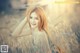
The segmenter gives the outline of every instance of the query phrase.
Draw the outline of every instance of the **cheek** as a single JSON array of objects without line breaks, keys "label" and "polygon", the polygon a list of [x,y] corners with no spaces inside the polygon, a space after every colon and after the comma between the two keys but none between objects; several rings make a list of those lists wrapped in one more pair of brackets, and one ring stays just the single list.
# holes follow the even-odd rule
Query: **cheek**
[{"label": "cheek", "polygon": [[37,25],[39,22],[37,19],[36,21]]},{"label": "cheek", "polygon": [[30,19],[29,22],[32,23],[32,19]]},{"label": "cheek", "polygon": [[36,24],[39,25],[39,20],[36,20]]}]

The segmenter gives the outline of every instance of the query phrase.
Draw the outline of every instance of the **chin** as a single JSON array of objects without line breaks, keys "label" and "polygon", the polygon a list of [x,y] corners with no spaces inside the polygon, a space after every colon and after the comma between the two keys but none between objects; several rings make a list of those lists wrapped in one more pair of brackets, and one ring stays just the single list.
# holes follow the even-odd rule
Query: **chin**
[{"label": "chin", "polygon": [[30,27],[33,29],[34,29],[37,27],[35,26]]}]

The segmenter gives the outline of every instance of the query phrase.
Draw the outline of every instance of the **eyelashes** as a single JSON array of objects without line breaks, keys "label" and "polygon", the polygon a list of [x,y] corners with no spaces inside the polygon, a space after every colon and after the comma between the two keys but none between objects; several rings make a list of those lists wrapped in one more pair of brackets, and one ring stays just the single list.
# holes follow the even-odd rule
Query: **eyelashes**
[{"label": "eyelashes", "polygon": [[[36,17],[34,19],[39,20],[38,19],[38,17]],[[30,19],[33,19],[33,18],[34,17],[30,17]]]}]

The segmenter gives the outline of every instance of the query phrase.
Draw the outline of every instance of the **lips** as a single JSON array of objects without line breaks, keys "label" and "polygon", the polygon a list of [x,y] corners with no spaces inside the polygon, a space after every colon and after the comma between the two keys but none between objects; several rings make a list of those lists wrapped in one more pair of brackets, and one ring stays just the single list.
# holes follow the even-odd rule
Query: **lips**
[{"label": "lips", "polygon": [[31,25],[35,25],[37,24],[33,24]]}]

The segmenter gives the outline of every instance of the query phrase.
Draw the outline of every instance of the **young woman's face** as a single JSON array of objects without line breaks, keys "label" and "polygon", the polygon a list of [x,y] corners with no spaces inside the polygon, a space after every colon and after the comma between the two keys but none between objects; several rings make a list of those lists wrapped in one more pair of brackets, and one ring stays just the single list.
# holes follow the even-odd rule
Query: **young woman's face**
[{"label": "young woman's face", "polygon": [[33,30],[34,28],[38,27],[38,24],[40,19],[38,15],[37,16],[36,12],[32,12],[30,16],[30,25]]}]

